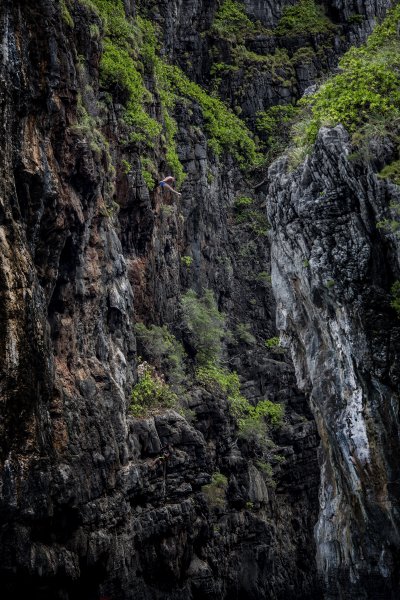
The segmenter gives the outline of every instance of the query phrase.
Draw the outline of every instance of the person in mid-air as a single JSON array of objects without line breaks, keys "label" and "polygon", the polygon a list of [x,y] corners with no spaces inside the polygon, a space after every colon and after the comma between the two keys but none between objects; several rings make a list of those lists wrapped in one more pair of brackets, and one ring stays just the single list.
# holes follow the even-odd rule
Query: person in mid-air
[{"label": "person in mid-air", "polygon": [[177,192],[170,184],[172,184],[175,180],[175,178],[171,176],[166,176],[163,180],[159,182],[159,186],[161,187],[161,191],[163,191],[165,187],[175,194],[181,197],[181,193]]}]

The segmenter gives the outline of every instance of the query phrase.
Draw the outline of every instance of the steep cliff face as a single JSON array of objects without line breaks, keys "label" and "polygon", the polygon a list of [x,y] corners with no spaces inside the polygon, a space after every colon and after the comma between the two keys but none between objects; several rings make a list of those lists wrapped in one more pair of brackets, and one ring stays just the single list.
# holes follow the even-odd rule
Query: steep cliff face
[{"label": "steep cliff face", "polygon": [[341,126],[334,129],[322,129],[313,153],[301,167],[287,174],[285,159],[276,163],[270,170],[271,183],[268,213],[273,226],[272,249],[272,279],[277,302],[278,326],[290,345],[299,386],[310,395],[322,442],[320,513],[316,531],[319,569],[325,576],[327,597],[337,597],[344,581],[350,598],[395,598],[399,589],[398,437],[399,417],[398,394],[398,317],[391,305],[390,286],[398,275],[398,238],[391,233],[383,233],[375,226],[385,218],[391,205],[399,205],[399,191],[397,186],[378,179],[371,168],[351,159],[351,148],[347,134]]},{"label": "steep cliff face", "polygon": [[[258,356],[255,350],[231,354],[239,370],[246,372],[247,393],[256,399],[265,395],[288,402],[288,421],[276,438],[284,464],[275,463],[276,489],[255,465],[260,457],[251,443],[238,443],[236,427],[224,397],[195,388],[189,397],[192,425],[174,410],[145,419],[133,419],[128,408],[136,370],[136,348],[132,325],[138,319],[176,325],[181,289],[213,287],[232,321],[247,319],[260,340],[273,334],[273,302],[268,283],[256,277],[268,261],[268,250],[255,233],[230,226],[235,188],[242,177],[232,159],[221,162],[209,156],[201,115],[182,106],[179,115],[179,154],[188,176],[180,209],[147,190],[141,175],[138,153],[117,142],[125,133],[120,104],[98,105],[98,69],[101,52],[97,29],[102,23],[86,4],[42,2],[34,6],[9,2],[2,5],[2,171],[7,175],[2,181],[2,399],[2,584],[8,594],[21,593],[36,598],[131,598],[158,598],[285,597],[311,593],[317,586],[313,563],[302,558],[311,545],[317,506],[316,430],[303,396],[296,390],[291,366],[271,350]],[[202,491],[214,472],[224,472],[222,500],[210,501]],[[194,258],[191,270],[183,266],[179,257],[189,253]],[[238,250],[251,242],[247,255],[237,258]],[[236,282],[244,271],[247,278],[241,287]],[[131,160],[129,168],[122,165],[122,158]]]},{"label": "steep cliff face", "polygon": [[[343,285],[346,301],[340,314],[323,326],[324,304],[337,290],[332,286],[315,294],[298,296],[284,256],[294,252],[285,225],[292,214],[284,186],[307,186],[301,170],[287,177],[280,162],[272,172],[275,182],[269,197],[265,171],[238,154],[240,132],[231,148],[212,120],[217,109],[221,119],[234,119],[190,84],[195,81],[231,103],[251,127],[257,127],[256,112],[293,101],[319,76],[336,66],[339,55],[351,44],[362,40],[390,3],[327,3],[326,14],[316,10],[317,30],[306,33],[274,31],[290,3],[244,2],[238,18],[248,27],[240,40],[218,24],[219,2],[115,2],[115,10],[103,15],[109,0],[17,2],[5,0],[0,7],[1,59],[1,148],[0,219],[1,477],[0,581],[8,596],[18,592],[37,599],[111,598],[176,599],[319,598],[320,584],[315,555],[333,597],[358,597],[351,584],[366,575],[365,596],[373,586],[375,573],[380,573],[387,591],[394,585],[397,558],[394,537],[384,545],[384,534],[395,515],[389,504],[396,495],[392,405],[387,369],[396,342],[368,336],[354,304],[360,264],[387,289],[395,272],[394,239],[371,246],[352,236],[361,257],[345,277],[355,277],[352,286]],[[188,290],[211,290],[230,330],[223,347],[224,363],[239,373],[242,391],[252,407],[268,399],[285,406],[285,418],[278,428],[269,427],[266,450],[257,437],[258,420],[251,435],[242,435],[227,395],[221,387],[207,386],[194,376],[196,352],[182,316],[181,297]],[[138,380],[137,321],[166,327],[184,343],[187,384],[174,410],[160,407],[139,417],[130,409],[132,389]],[[328,350],[336,397],[349,396],[353,412],[328,404],[321,376],[326,364],[303,320],[295,322],[302,301]],[[363,172],[365,183],[357,196],[363,217],[351,219],[352,227],[361,227],[373,210],[384,212],[390,188]],[[339,188],[342,166],[332,178],[325,170],[336,164],[321,140],[314,156],[316,177],[321,169],[334,192],[355,185],[353,172]],[[178,201],[154,188],[155,178],[169,173],[171,165],[187,174]],[[279,310],[284,296],[287,323],[278,325],[293,339],[293,357],[301,392],[296,385],[293,363],[276,341],[275,293]],[[325,454],[320,492],[323,503],[314,540],[320,480],[317,427],[307,402],[310,391]],[[360,388],[368,390],[374,408],[379,394],[388,410],[372,408],[366,424],[361,409]],[[269,270],[271,255],[265,217],[266,202],[274,229],[272,248],[274,295]],[[390,257],[386,274],[376,266],[381,252]],[[367,319],[374,320],[365,293],[360,305]],[[166,84],[164,70],[172,63],[180,65]],[[329,134],[341,148],[346,146],[343,132]],[[158,46],[153,40],[150,23],[160,25]],[[334,231],[328,223],[326,243],[330,250]],[[365,526],[367,549],[356,539]],[[361,364],[368,353],[369,367],[354,366],[353,354]],[[375,366],[371,343],[377,344],[380,357]],[[374,435],[391,439],[387,451]],[[385,373],[372,378],[373,367]],[[376,205],[369,198],[378,189]],[[368,463],[368,477],[360,471]],[[332,426],[336,414],[341,426]]]}]

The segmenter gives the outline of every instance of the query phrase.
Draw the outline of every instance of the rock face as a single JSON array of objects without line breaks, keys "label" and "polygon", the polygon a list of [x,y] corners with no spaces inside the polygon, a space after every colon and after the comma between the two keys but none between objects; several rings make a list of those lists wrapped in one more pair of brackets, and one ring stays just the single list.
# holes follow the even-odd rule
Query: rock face
[{"label": "rock face", "polygon": [[278,327],[289,343],[299,385],[310,396],[322,443],[320,511],[316,532],[318,568],[325,578],[327,598],[337,598],[344,581],[350,598],[395,598],[399,591],[399,533],[398,490],[399,472],[397,456],[399,450],[398,363],[399,344],[398,319],[390,305],[390,285],[399,273],[398,238],[392,234],[380,234],[375,225],[388,213],[389,205],[399,203],[398,187],[378,179],[371,170],[351,159],[348,137],[343,128],[322,129],[312,155],[301,167],[288,175],[284,158],[270,167],[271,182],[268,213],[272,226],[272,278],[277,304]]},{"label": "rock face", "polygon": [[[141,173],[140,150],[126,143],[121,104],[107,99],[99,83],[103,29],[89,1],[2,1],[0,8],[0,143],[0,353],[2,360],[0,383],[0,582],[5,594],[47,600],[102,599],[188,600],[321,598],[319,569],[328,579],[327,596],[356,598],[364,575],[364,597],[376,598],[394,588],[398,560],[395,531],[396,468],[396,425],[391,390],[397,385],[395,328],[387,294],[360,292],[364,275],[380,290],[387,290],[396,270],[395,239],[367,239],[374,214],[385,213],[391,190],[361,169],[364,183],[358,192],[355,168],[346,160],[344,132],[324,133],[313,159],[324,183],[308,201],[323,205],[318,193],[330,185],[330,217],[314,274],[329,286],[297,287],[283,257],[296,254],[296,269],[304,275],[286,227],[295,217],[283,186],[291,184],[301,202],[313,176],[300,170],[288,177],[281,162],[272,169],[276,180],[268,198],[264,172],[255,185],[228,154],[219,158],[210,150],[203,116],[195,102],[176,105],[178,154],[187,174],[178,205],[147,187]],[[240,439],[224,395],[193,385],[187,395],[187,415],[170,409],[136,420],[129,409],[138,361],[134,325],[138,320],[167,326],[184,339],[179,306],[183,291],[211,289],[232,330],[246,324],[254,337],[225,347],[226,360],[240,375],[243,392],[253,405],[266,398],[285,404],[285,423],[271,434],[270,464],[265,465],[253,440]],[[209,33],[219,3],[213,0],[193,2],[124,1],[127,18],[141,11],[162,26],[165,54],[197,82],[211,84],[211,48],[231,60],[231,47]],[[389,4],[380,2],[357,5],[347,2],[328,6],[341,28],[329,48],[329,58],[311,67],[301,64],[294,81],[272,80],[269,71],[254,72],[247,82],[253,92],[234,97],[251,124],[255,112],[282,100],[293,101],[321,73],[334,66],[347,45],[362,40]],[[261,219],[267,199],[273,228],[274,295],[268,277],[271,254],[264,221],[243,224],[234,219],[234,199],[251,194]],[[293,361],[278,348],[265,348],[264,341],[276,336],[274,294],[285,306],[288,321],[278,323],[293,343]],[[287,3],[245,1],[246,13],[273,28]],[[278,40],[260,36],[253,51],[274,53]],[[335,228],[354,248],[335,250]],[[369,17],[360,24],[346,25],[345,19],[356,12]],[[231,100],[233,87],[221,80],[220,96]],[[324,450],[323,469],[318,468],[318,426]],[[373,302],[379,307],[383,331],[376,331]],[[282,46],[295,52],[304,42],[282,40]],[[347,204],[344,217],[332,199],[339,197]],[[162,150],[156,164],[161,174],[167,168]],[[154,95],[151,113],[161,118]],[[180,260],[187,255],[193,260],[190,270]],[[323,504],[318,521],[318,488]],[[368,395],[368,420],[362,412]],[[309,410],[309,393],[317,421]],[[145,83],[155,93],[154,80]],[[358,201],[360,216],[352,215]],[[387,270],[378,263],[383,254]]]}]

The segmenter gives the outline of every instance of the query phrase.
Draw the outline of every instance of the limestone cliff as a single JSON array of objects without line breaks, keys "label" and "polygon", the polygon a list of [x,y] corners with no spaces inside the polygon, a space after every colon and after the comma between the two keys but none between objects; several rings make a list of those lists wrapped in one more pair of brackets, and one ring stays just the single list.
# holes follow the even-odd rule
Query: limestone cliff
[{"label": "limestone cliff", "polygon": [[390,204],[399,202],[399,187],[378,179],[371,168],[351,158],[349,136],[340,126],[334,129],[322,129],[313,153],[302,166],[292,173],[287,175],[284,159],[275,163],[270,172],[269,214],[273,228],[272,255],[272,277],[277,303],[278,325],[290,345],[300,387],[310,395],[322,443],[320,511],[316,532],[319,568],[326,578],[327,597],[336,598],[345,580],[349,597],[395,598],[399,589],[398,482],[398,374],[398,319],[390,303],[390,284],[398,273],[398,238],[391,233],[379,234],[376,226],[386,215]]},{"label": "limestone cliff", "polygon": [[[0,436],[0,582],[5,595],[45,599],[200,599],[388,598],[398,590],[397,478],[396,331],[387,290],[397,273],[396,238],[377,234],[372,225],[387,214],[398,187],[378,181],[369,166],[348,162],[348,141],[344,129],[323,130],[307,163],[288,175],[283,159],[267,170],[266,166],[282,149],[268,111],[276,105],[291,107],[304,91],[337,67],[339,57],[352,45],[362,43],[391,5],[389,1],[304,3],[311,14],[293,29],[289,2],[147,1],[76,0],[2,1],[0,8],[1,181],[0,186]],[[184,298],[204,298],[209,291],[218,347],[216,379],[210,382],[199,370],[202,350],[184,313]],[[157,373],[152,384],[168,381],[179,397],[172,407],[158,405],[140,414],[132,410],[132,391],[142,378],[145,353]],[[180,385],[162,368],[172,358],[159,354],[166,343],[182,350]],[[177,176],[182,197],[161,194],[156,182],[171,171]],[[140,335],[139,322],[159,336],[153,356]],[[255,409],[281,406],[285,416],[278,420]],[[291,358],[278,341],[278,329],[291,344]],[[240,379],[240,393],[233,387],[235,372]],[[287,138],[287,123],[283,118],[282,140]],[[379,307],[379,329],[373,307]]]}]

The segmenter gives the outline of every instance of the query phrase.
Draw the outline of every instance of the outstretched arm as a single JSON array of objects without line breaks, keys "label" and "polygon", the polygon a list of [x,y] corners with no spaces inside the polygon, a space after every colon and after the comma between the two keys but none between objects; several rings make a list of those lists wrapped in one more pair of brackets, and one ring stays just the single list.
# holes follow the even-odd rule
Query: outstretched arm
[{"label": "outstretched arm", "polygon": [[164,187],[169,189],[170,191],[179,196],[181,196],[181,193],[178,192],[172,188],[169,184],[164,182]]}]

